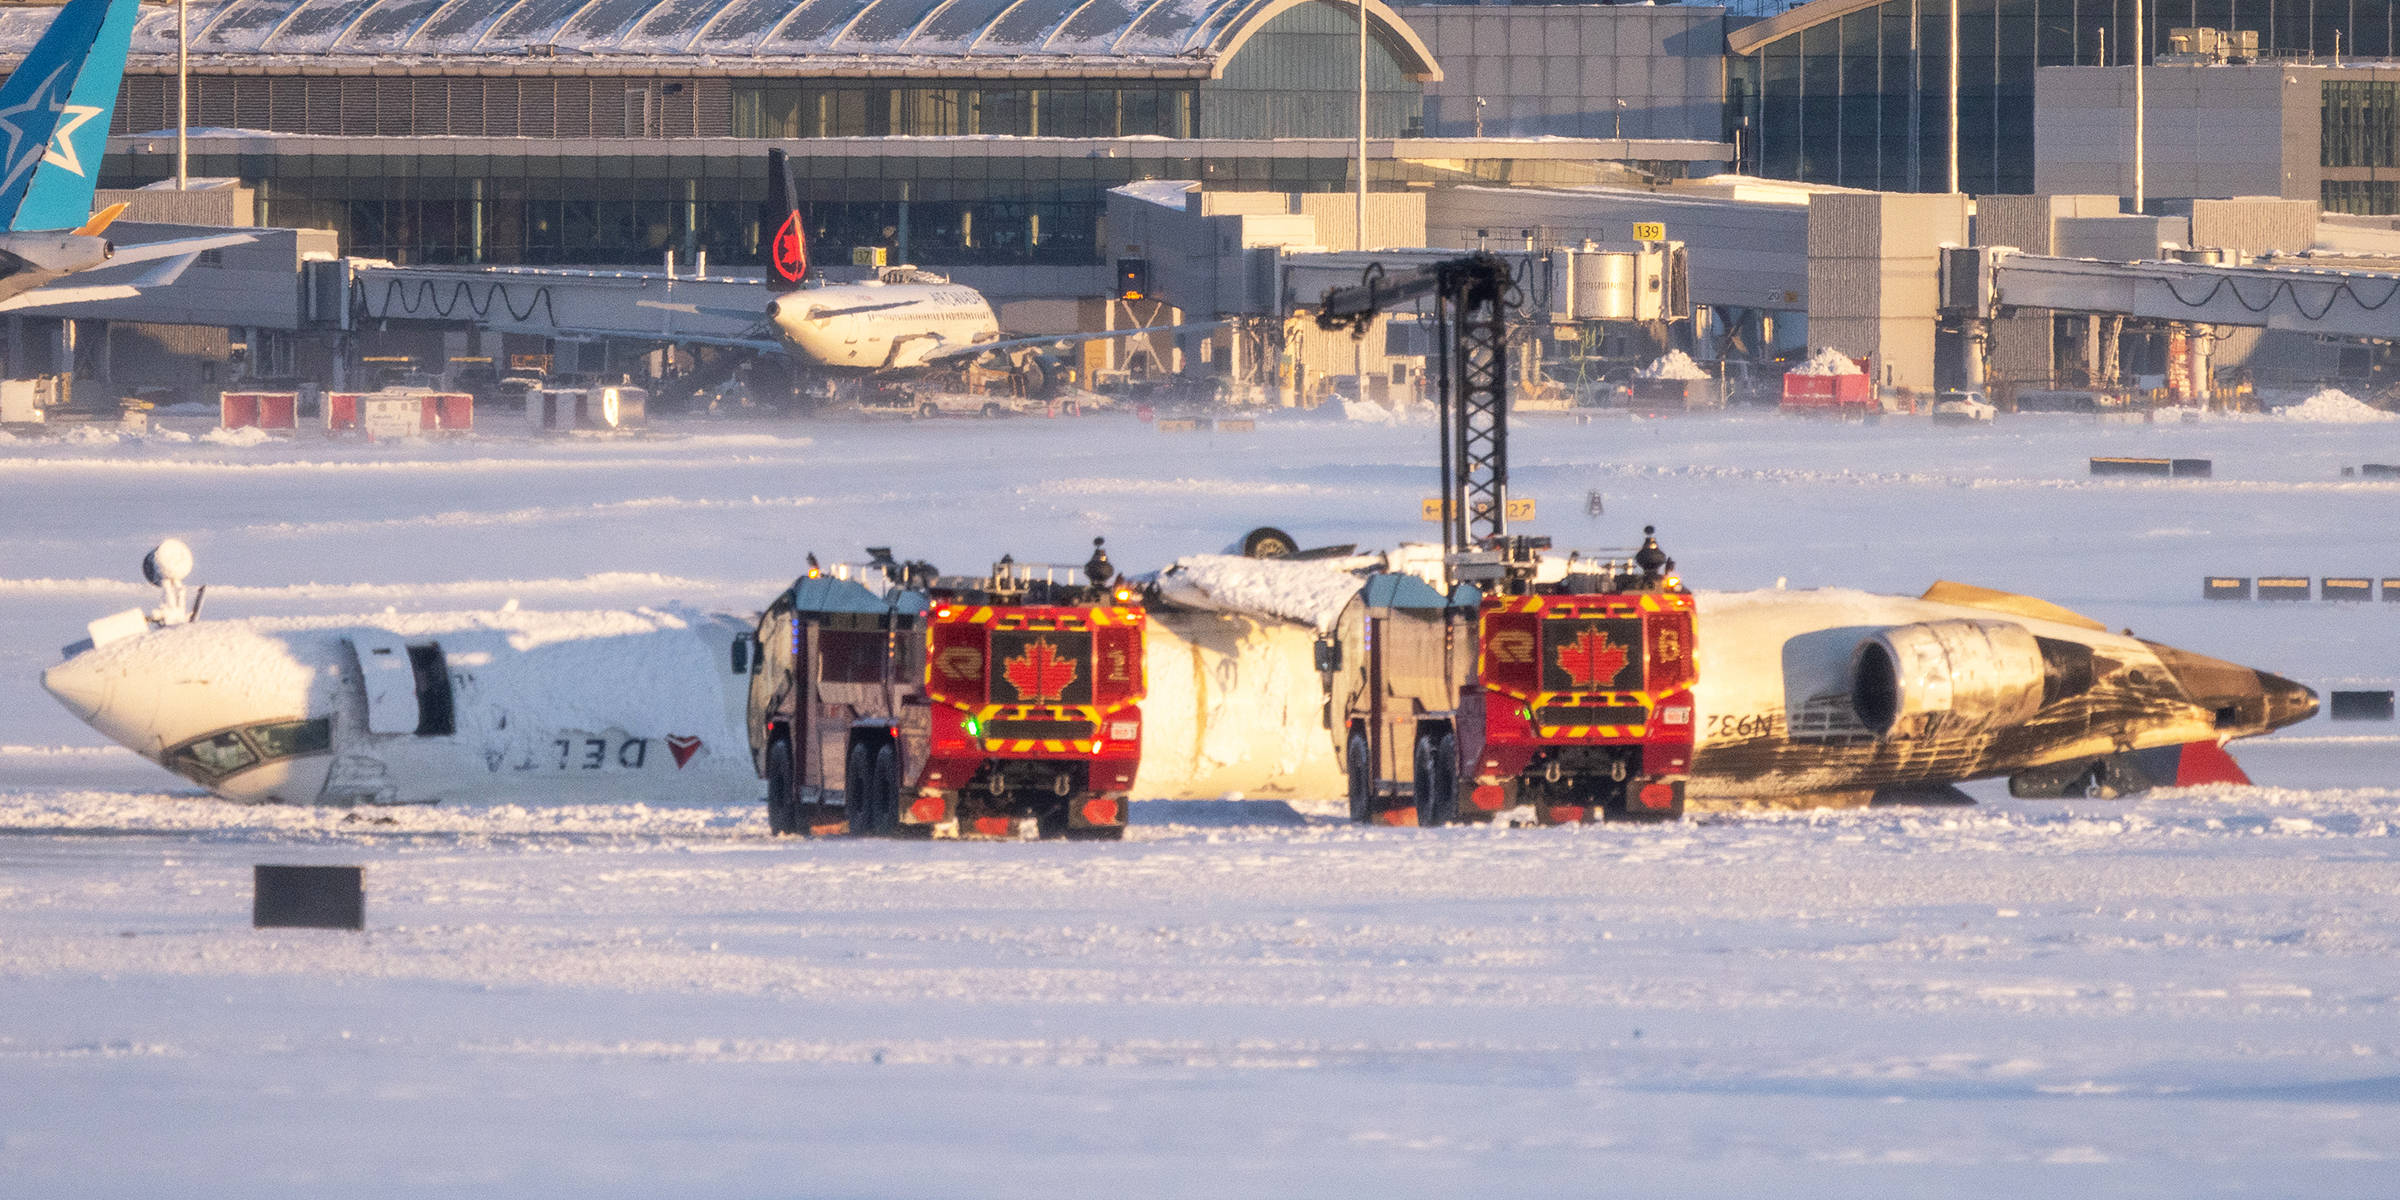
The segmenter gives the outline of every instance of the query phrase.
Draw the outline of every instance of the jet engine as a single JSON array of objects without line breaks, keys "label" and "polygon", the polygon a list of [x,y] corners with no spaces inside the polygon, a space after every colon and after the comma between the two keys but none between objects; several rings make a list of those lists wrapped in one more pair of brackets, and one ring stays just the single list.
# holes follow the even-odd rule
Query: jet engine
[{"label": "jet engine", "polygon": [[1955,619],[1891,627],[1865,639],[1853,651],[1851,663],[1851,702],[1858,721],[1881,737],[1903,738],[1963,736],[2011,726],[2032,717],[2043,705],[2046,669],[2041,648],[2033,632],[2013,622]]}]

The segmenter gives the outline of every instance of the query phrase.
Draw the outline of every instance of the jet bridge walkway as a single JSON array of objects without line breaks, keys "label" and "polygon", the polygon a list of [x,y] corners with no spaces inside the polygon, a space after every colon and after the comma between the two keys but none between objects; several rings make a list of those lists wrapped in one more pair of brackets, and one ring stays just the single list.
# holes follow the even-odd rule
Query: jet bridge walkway
[{"label": "jet bridge walkway", "polygon": [[2179,323],[2254,327],[2348,338],[2400,338],[2400,273],[2280,266],[2167,261],[2115,262],[2021,254],[1996,248],[1966,251],[1982,258],[1974,315],[1988,316],[2001,307],[2043,308],[2061,312],[2101,314]]},{"label": "jet bridge walkway", "polygon": [[696,277],[650,272],[504,267],[402,267],[372,260],[347,259],[315,266],[339,277],[311,281],[312,308],[347,329],[389,320],[439,322],[486,330],[571,339],[607,337],[675,342],[691,340],[776,346],[777,334],[765,311],[774,293],[760,278],[716,275]]}]

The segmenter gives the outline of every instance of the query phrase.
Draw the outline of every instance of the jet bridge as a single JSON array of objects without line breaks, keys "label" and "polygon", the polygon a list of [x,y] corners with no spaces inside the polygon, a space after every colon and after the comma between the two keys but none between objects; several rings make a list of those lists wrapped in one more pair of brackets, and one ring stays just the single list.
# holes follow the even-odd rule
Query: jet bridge
[{"label": "jet bridge", "polygon": [[[2115,315],[2166,322],[2256,327],[2350,338],[2400,338],[2400,273],[2189,261],[2115,262],[2021,254],[2005,248],[1969,248],[1945,252],[1944,307],[1986,318],[2003,306]],[[2218,250],[2186,252],[2217,256]]]},{"label": "jet bridge", "polygon": [[765,311],[774,294],[761,278],[738,276],[686,276],[657,272],[498,267],[402,267],[375,260],[349,259],[311,266],[319,274],[310,280],[311,311],[320,321],[346,329],[383,321],[424,321],[556,338],[612,337],[664,341],[754,342],[763,349],[775,347],[778,336]]},{"label": "jet bridge", "polygon": [[2400,339],[2400,273],[2225,261],[2234,256],[2220,249],[2183,250],[2177,260],[2116,261],[2023,254],[2010,247],[1946,247],[1942,253],[1940,309],[1968,343],[1966,387],[1982,390],[1991,319],[2020,308],[2156,323],[2182,335],[2180,356],[2168,369],[2179,393],[2202,403],[2210,400],[2215,333],[2221,327],[2246,327],[2356,339]]}]

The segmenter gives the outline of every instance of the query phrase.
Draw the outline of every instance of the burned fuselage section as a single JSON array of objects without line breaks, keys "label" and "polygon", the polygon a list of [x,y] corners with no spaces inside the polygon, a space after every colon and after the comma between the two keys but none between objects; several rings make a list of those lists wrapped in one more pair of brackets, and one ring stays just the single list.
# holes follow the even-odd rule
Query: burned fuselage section
[{"label": "burned fuselage section", "polygon": [[1700,600],[1699,736],[1693,774],[1696,795],[1736,800],[1832,793],[1855,795],[1893,786],[1994,777],[2136,751],[2259,735],[2313,715],[2315,693],[2274,675],[2105,630],[2098,622],[2034,599],[1943,583],[1916,600],[1837,589],[1703,594]]}]

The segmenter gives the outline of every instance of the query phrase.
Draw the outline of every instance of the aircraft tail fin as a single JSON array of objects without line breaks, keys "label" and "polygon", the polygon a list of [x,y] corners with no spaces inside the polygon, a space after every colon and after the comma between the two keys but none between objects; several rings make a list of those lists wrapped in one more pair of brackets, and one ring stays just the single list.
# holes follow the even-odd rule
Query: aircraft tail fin
[{"label": "aircraft tail fin", "polygon": [[139,0],[69,0],[0,91],[0,222],[8,231],[71,230],[87,224],[113,109],[121,84]]},{"label": "aircraft tail fin", "polygon": [[775,229],[768,243],[768,257],[777,277],[787,284],[797,285],[807,277],[809,267],[804,220],[798,206],[798,191],[789,156],[783,149],[769,149],[769,195],[765,225]]}]

